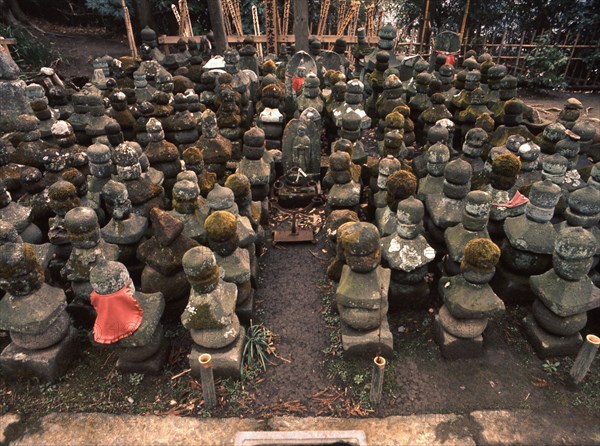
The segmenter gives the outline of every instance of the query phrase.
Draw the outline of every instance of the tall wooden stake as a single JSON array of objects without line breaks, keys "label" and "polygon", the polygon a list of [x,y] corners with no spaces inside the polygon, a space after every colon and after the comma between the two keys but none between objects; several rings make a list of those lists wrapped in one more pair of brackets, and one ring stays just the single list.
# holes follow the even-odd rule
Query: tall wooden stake
[{"label": "tall wooden stake", "polygon": [[308,52],[308,25],[309,27],[308,18],[308,0],[294,0],[294,24],[295,46],[296,51],[304,50]]},{"label": "tall wooden stake", "polygon": [[221,0],[208,0],[208,7],[211,25],[215,40],[216,52],[222,55],[227,47],[227,35],[225,29],[223,9]]},{"label": "tall wooden stake", "polygon": [[125,0],[122,0],[122,6],[124,14],[124,18],[128,40],[128,43],[131,51],[132,57],[135,60],[138,56],[132,26],[130,16],[128,9],[126,5]]},{"label": "tall wooden stake", "polygon": [[460,33],[460,40],[462,43],[462,40],[464,33],[468,16],[470,4],[470,0],[467,0],[466,3],[465,10],[463,16]]},{"label": "tall wooden stake", "polygon": [[383,389],[384,374],[386,359],[379,355],[374,358],[374,361],[372,379],[370,393],[370,400],[376,407],[381,401]]},{"label": "tall wooden stake", "polygon": [[424,42],[426,26],[427,26],[429,11],[430,0],[426,0],[425,12],[423,20],[423,23],[421,35],[419,47],[419,52],[420,54],[422,50],[422,46]]},{"label": "tall wooden stake", "polygon": [[212,365],[212,359],[210,354],[201,354],[198,359],[200,364],[200,370],[202,390],[206,408],[211,408],[216,406],[216,395],[213,372]]},{"label": "tall wooden stake", "polygon": [[573,365],[570,371],[570,375],[575,385],[581,383],[588,372],[591,365],[597,353],[600,346],[600,337],[591,334],[586,336],[584,343],[580,349]]},{"label": "tall wooden stake", "polygon": [[276,12],[277,4],[276,0],[265,0],[264,6],[265,26],[265,32],[267,39],[267,53],[277,54],[277,25]]}]

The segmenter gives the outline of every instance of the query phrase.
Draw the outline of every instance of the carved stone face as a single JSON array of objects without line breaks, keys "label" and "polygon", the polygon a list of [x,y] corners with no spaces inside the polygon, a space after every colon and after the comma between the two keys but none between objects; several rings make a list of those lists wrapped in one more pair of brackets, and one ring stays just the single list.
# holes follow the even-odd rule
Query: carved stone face
[{"label": "carved stone face", "polygon": [[226,64],[236,65],[239,63],[240,59],[239,53],[235,50],[233,49],[229,49],[225,51],[224,55],[224,59]]},{"label": "carved stone face", "polygon": [[306,68],[303,66],[299,66],[296,72],[296,76],[299,77],[304,78],[306,75]]},{"label": "carved stone face", "polygon": [[[474,148],[481,148],[486,143],[488,139],[488,134],[484,131],[468,131],[466,137],[466,141],[468,145]],[[471,130],[476,130],[475,128]]]}]

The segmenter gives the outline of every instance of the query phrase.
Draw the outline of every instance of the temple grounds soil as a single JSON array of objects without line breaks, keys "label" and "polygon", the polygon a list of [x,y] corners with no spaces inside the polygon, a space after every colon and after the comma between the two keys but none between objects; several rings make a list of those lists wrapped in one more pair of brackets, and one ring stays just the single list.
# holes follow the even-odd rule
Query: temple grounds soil
[{"label": "temple grounds soil", "polygon": [[[200,383],[189,375],[187,355],[191,348],[189,333],[178,324],[166,326],[166,334],[173,347],[167,368],[161,376],[119,375],[115,369],[116,356],[108,350],[92,348],[85,330],[80,333],[84,351],[66,376],[51,384],[33,381],[10,383],[0,378],[0,414],[15,412],[33,418],[52,412],[101,412],[123,414],[175,414],[187,416],[222,417],[228,416],[261,417],[290,414],[371,417],[428,413],[465,413],[481,409],[531,409],[544,412],[564,412],[572,416],[582,413],[600,416],[600,361],[596,360],[582,387],[574,391],[566,383],[572,358],[539,361],[521,332],[521,321],[528,309],[510,306],[503,317],[491,322],[486,333],[486,353],[482,358],[449,362],[443,360],[432,338],[434,312],[441,304],[439,296],[433,296],[429,310],[389,314],[395,349],[386,369],[383,403],[375,409],[368,403],[368,388],[371,377],[372,358],[348,362],[341,358],[338,319],[332,304],[335,284],[327,279],[325,271],[329,258],[325,250],[324,235],[320,233],[316,244],[269,246],[260,260],[261,276],[257,297],[255,323],[265,325],[272,333],[273,354],[265,372],[253,367],[246,382],[223,380],[217,382],[218,407],[210,412],[204,408]],[[66,79],[91,75],[91,60],[106,53],[116,56],[128,54],[124,39],[103,35],[71,35],[67,36],[48,35],[48,41],[63,54],[58,70]],[[542,120],[553,120],[567,97],[575,96],[583,102],[588,117],[600,126],[600,96],[596,94],[523,91],[520,96],[540,109]],[[600,333],[600,316],[597,312],[590,315],[587,332]],[[9,343],[8,334],[0,332],[0,349]]]}]

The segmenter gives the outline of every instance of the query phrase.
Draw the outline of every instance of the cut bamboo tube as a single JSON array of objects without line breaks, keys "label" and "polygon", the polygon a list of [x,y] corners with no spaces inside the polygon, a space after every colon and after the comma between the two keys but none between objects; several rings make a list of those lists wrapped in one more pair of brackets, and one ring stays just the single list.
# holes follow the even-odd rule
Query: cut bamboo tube
[{"label": "cut bamboo tube", "polygon": [[381,356],[376,356],[374,359],[373,372],[370,393],[370,400],[372,404],[377,405],[381,402],[382,395],[383,389],[384,375],[384,371],[386,362],[385,358]]},{"label": "cut bamboo tube", "polygon": [[586,336],[586,338],[582,346],[579,351],[574,363],[570,371],[570,375],[575,385],[582,382],[588,372],[591,365],[597,353],[600,346],[600,337],[591,334]]},{"label": "cut bamboo tube", "polygon": [[198,359],[201,367],[200,371],[203,396],[206,408],[212,408],[216,406],[216,395],[212,364],[212,359],[210,354],[201,354]]}]

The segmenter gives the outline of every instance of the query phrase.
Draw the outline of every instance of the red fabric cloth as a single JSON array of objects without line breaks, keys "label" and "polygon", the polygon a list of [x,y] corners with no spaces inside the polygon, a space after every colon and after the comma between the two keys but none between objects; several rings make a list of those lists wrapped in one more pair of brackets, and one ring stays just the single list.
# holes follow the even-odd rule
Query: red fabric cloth
[{"label": "red fabric cloth", "polygon": [[305,79],[301,77],[294,77],[292,80],[292,86],[293,90],[297,93],[303,85]]},{"label": "red fabric cloth", "polygon": [[131,335],[138,329],[142,321],[143,310],[135,299],[129,286],[131,282],[131,279],[123,288],[114,293],[104,295],[99,294],[94,291],[91,294],[91,302],[97,313],[93,331],[95,342],[103,344],[111,344]]},{"label": "red fabric cloth", "polygon": [[518,190],[508,203],[502,203],[494,204],[494,206],[499,207],[512,208],[520,206],[527,203],[529,201],[527,197],[523,196]]},{"label": "red fabric cloth", "polygon": [[452,54],[447,54],[446,57],[446,64],[454,66],[456,65],[455,58],[456,57]]}]

